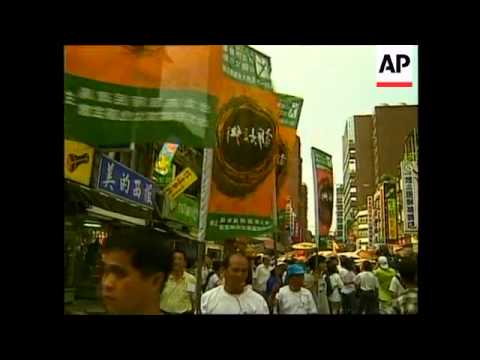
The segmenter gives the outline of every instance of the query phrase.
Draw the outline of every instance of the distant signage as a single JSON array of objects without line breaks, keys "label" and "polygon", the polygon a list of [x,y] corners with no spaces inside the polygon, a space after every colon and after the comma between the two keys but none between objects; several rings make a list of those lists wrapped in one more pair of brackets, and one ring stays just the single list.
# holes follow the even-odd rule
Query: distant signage
[{"label": "distant signage", "polygon": [[368,196],[367,198],[368,220],[368,234],[369,242],[372,243],[373,243],[374,230],[373,229],[374,220],[373,213],[373,198],[372,196]]},{"label": "distant signage", "polygon": [[192,184],[198,179],[197,175],[193,171],[193,170],[187,167],[176,177],[173,182],[168,185],[165,189],[165,193],[169,198],[170,200],[174,200],[188,188]]},{"label": "distant signage", "polygon": [[416,163],[409,161],[403,161],[401,165],[402,176],[403,196],[404,229],[404,233],[414,233],[418,231],[418,183],[413,171]]},{"label": "distant signage", "polygon": [[199,200],[195,197],[184,194],[181,194],[174,200],[168,202],[168,209],[166,217],[170,219],[175,220],[186,225],[194,227],[198,227],[199,211]]},{"label": "distant signage", "polygon": [[94,153],[94,148],[88,145],[79,142],[68,140],[64,140],[64,174],[65,178],[75,181],[89,187],[91,178]]},{"label": "distant signage", "polygon": [[388,241],[395,241],[398,239],[397,228],[397,212],[396,189],[396,185],[393,183],[385,183],[384,185],[385,189],[384,194],[385,192],[385,207],[387,215],[386,228],[388,233],[386,237]]},{"label": "distant signage", "polygon": [[100,161],[100,165],[97,184],[96,185],[98,189],[115,195],[120,197],[143,205],[149,207],[153,207],[154,186],[154,182],[137,173],[121,163],[114,160],[102,154]]}]

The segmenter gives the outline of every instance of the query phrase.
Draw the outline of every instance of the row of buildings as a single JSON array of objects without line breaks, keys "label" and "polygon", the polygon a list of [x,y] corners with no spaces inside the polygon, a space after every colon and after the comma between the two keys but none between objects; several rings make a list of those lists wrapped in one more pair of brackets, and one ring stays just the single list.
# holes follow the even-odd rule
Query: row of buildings
[{"label": "row of buildings", "polygon": [[418,105],[393,105],[383,104],[375,107],[373,114],[353,116],[347,120],[343,137],[343,184],[336,185],[336,208],[337,218],[336,239],[341,242],[355,244],[355,247],[364,249],[377,245],[384,244],[393,248],[411,243],[415,249],[418,244],[418,138],[417,128],[418,116]]}]

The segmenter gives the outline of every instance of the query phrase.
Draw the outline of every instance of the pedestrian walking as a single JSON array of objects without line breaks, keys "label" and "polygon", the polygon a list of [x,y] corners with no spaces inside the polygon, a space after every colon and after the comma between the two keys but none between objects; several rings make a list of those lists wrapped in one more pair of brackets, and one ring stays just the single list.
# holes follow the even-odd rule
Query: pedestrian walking
[{"label": "pedestrian walking", "polygon": [[356,289],[354,280],[355,278],[353,263],[352,259],[345,258],[343,265],[344,270],[343,277],[340,273],[340,276],[344,285],[341,290],[342,302],[343,314],[354,314],[356,309]]},{"label": "pedestrian walking", "polygon": [[396,273],[395,269],[391,268],[386,257],[381,255],[378,259],[378,268],[374,272],[374,273],[378,279],[379,285],[379,308],[380,314],[385,314],[390,313],[391,302],[392,300],[392,295],[389,290],[392,279],[395,277]]},{"label": "pedestrian walking", "polygon": [[163,291],[160,304],[162,311],[168,314],[195,314],[195,302],[196,278],[191,274],[186,271],[187,263],[186,253],[182,250],[175,250],[173,257],[173,268],[172,272],[168,278]]},{"label": "pedestrian walking", "polygon": [[340,314],[342,309],[342,298],[340,292],[344,285],[340,276],[338,273],[337,261],[328,261],[327,268],[328,274],[326,278],[327,286],[327,292],[328,298],[330,305],[330,310],[331,314],[336,315]]},{"label": "pedestrian walking", "polygon": [[258,265],[256,269],[255,278],[254,289],[267,299],[266,290],[268,280],[270,276],[270,273],[273,268],[271,266],[271,260],[269,256],[264,256],[262,264]]},{"label": "pedestrian walking", "polygon": [[310,291],[303,287],[304,283],[304,274],[305,272],[304,267],[298,264],[288,265],[287,278],[288,285],[283,286],[279,291],[275,298],[274,305],[274,312],[280,314],[317,314],[318,312],[312,293]]},{"label": "pedestrian walking", "polygon": [[283,285],[282,276],[286,272],[287,266],[284,262],[279,262],[271,272],[271,275],[267,282],[267,286],[266,293],[270,310],[272,311],[273,298],[274,298],[279,290]]},{"label": "pedestrian walking", "polygon": [[399,264],[399,271],[405,287],[405,291],[399,296],[393,299],[390,314],[400,314],[402,315],[417,314],[418,310],[418,299],[417,276],[417,261],[415,256],[409,256],[401,261]]},{"label": "pedestrian walking", "polygon": [[161,292],[172,266],[172,253],[164,244],[153,236],[151,231],[145,229],[113,228],[102,250],[102,296],[106,311],[111,314],[148,315],[157,315],[161,314],[160,306]]},{"label": "pedestrian walking", "polygon": [[318,256],[318,266],[315,270],[316,286],[315,290],[318,313],[322,315],[330,315],[330,310],[329,303],[327,293],[327,285],[326,281],[327,271],[327,267],[326,258],[322,256]]},{"label": "pedestrian walking", "polygon": [[223,273],[223,266],[221,261],[217,260],[213,261],[212,270],[207,276],[205,284],[202,290],[205,292],[210,290],[220,285],[221,285],[222,281]]},{"label": "pedestrian walking", "polygon": [[206,255],[204,261],[204,263],[202,269],[202,288],[206,286],[207,284],[207,277],[214,271],[212,268],[213,263],[211,259],[208,255]]},{"label": "pedestrian walking", "polygon": [[364,261],[362,265],[362,272],[355,276],[354,281],[358,288],[359,294],[358,314],[378,314],[378,291],[379,285],[377,277],[372,272],[373,268],[372,264],[368,261]]},{"label": "pedestrian walking", "polygon": [[398,297],[406,291],[406,286],[401,278],[400,272],[397,272],[395,276],[392,279],[389,287],[389,291],[391,294],[393,299]]},{"label": "pedestrian walking", "polygon": [[248,274],[249,263],[247,257],[240,253],[235,253],[230,255],[225,259],[224,266],[224,284],[216,287],[203,294],[201,298],[201,314],[269,314],[268,304],[263,297],[252,289],[246,282]]}]

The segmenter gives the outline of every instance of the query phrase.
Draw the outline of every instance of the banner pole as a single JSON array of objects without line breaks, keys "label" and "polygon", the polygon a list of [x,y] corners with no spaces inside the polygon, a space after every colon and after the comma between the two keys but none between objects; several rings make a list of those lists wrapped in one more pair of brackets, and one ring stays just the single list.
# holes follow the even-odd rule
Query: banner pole
[{"label": "banner pole", "polygon": [[[278,263],[278,252],[277,243],[278,227],[277,210],[277,206],[276,185],[277,179],[276,175],[276,171],[275,172],[275,176],[273,190],[273,231],[272,233],[273,237],[274,249],[275,261],[275,265],[279,264]],[[275,168],[276,169],[276,165]]]},{"label": "banner pole", "polygon": [[202,291],[202,270],[204,262],[206,245],[205,247],[208,210],[211,187],[211,181],[213,165],[213,149],[209,148],[205,148],[203,151],[203,159],[202,168],[201,185],[200,206],[199,210],[198,245],[198,261],[196,279],[197,279],[196,286],[196,295],[195,300],[196,304],[197,314],[201,314],[200,306]]}]

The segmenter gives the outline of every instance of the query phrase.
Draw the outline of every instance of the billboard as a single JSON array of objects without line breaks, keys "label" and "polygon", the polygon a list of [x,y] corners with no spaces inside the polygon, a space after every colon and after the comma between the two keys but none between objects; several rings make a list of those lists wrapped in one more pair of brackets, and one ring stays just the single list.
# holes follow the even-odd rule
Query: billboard
[{"label": "billboard", "polygon": [[332,156],[316,148],[312,147],[312,158],[314,181],[315,207],[315,213],[316,231],[318,239],[326,239],[328,236],[332,222],[333,212],[333,179]]},{"label": "billboard", "polygon": [[213,156],[213,168],[208,213],[206,239],[215,241],[242,236],[256,237],[271,234],[273,230],[273,206],[275,178],[274,168],[279,146],[279,134],[278,127],[280,115],[277,96],[272,90],[270,77],[271,69],[270,58],[248,46],[238,45],[229,45],[216,48],[211,53],[210,61],[212,64],[210,78],[217,80],[211,82],[211,89],[217,96],[216,145]]}]

